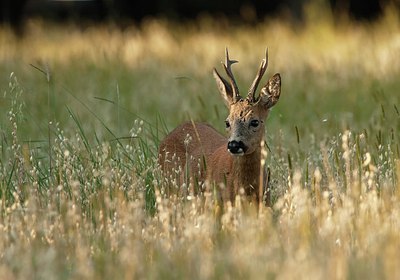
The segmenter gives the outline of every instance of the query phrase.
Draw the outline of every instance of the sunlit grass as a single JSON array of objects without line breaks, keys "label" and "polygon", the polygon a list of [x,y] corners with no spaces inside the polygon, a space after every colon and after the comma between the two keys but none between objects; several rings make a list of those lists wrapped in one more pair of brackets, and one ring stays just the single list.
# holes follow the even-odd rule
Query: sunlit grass
[{"label": "sunlit grass", "polygon": [[[5,29],[0,30],[0,153],[0,276],[5,279],[113,279],[162,278],[319,279],[327,277],[333,279],[396,279],[400,277],[400,221],[399,179],[400,175],[400,79],[400,27],[398,17],[390,10],[375,24],[335,23],[328,13],[322,17],[310,8],[305,26],[294,26],[282,20],[268,20],[255,26],[230,26],[227,22],[204,18],[185,26],[157,19],[121,30],[111,25],[82,28],[33,21],[28,24],[26,36],[18,39]],[[239,196],[234,207],[227,205],[222,219],[218,219],[212,193],[207,192],[197,197],[180,195],[179,186],[161,176],[157,166],[157,142],[179,122],[190,119],[207,121],[222,132],[226,111],[211,75],[212,66],[220,67],[226,45],[230,48],[231,57],[240,61],[234,68],[242,93],[250,85],[266,47],[270,50],[268,76],[280,71],[283,81],[282,98],[271,113],[267,125],[267,166],[271,169],[272,207],[263,209],[257,214]],[[167,193],[179,194],[168,197]]]}]

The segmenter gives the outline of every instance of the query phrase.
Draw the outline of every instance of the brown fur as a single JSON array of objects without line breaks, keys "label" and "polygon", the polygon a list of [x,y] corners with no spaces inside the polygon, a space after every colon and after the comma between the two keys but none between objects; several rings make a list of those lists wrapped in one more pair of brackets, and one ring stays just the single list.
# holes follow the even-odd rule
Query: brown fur
[{"label": "brown fur", "polygon": [[[208,124],[188,122],[183,124],[176,128],[161,142],[159,150],[159,162],[165,175],[179,180],[180,185],[190,178],[191,182],[206,182],[225,187],[221,189],[220,196],[223,201],[233,201],[242,187],[251,200],[259,201],[259,189],[261,157],[261,148],[260,144],[263,139],[265,130],[264,120],[267,118],[269,110],[279,99],[281,82],[279,74],[275,74],[261,90],[259,97],[255,99],[254,92],[262,75],[266,71],[267,58],[262,62],[260,69],[254,82],[246,99],[240,98],[237,88],[230,66],[235,62],[230,60],[226,52],[226,61],[224,67],[230,80],[230,84],[214,70],[214,74],[219,90],[229,109],[229,115],[227,119],[229,138],[224,137]],[[243,151],[236,152],[228,151],[228,141],[239,142],[243,145]],[[253,125],[255,120],[258,125]]]}]

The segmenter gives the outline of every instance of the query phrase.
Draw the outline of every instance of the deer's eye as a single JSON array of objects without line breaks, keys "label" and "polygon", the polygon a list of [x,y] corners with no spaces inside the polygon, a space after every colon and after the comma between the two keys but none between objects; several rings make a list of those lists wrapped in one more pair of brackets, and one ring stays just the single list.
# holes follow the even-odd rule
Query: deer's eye
[{"label": "deer's eye", "polygon": [[230,124],[228,120],[225,121],[226,128],[229,128],[230,126]]},{"label": "deer's eye", "polygon": [[254,127],[258,127],[259,125],[259,121],[257,120],[251,120],[250,125],[250,126]]}]

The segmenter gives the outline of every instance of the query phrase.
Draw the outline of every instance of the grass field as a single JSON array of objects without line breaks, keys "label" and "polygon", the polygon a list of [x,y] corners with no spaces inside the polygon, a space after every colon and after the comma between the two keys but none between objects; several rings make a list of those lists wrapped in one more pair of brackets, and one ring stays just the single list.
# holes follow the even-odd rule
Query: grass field
[{"label": "grass field", "polygon": [[[165,20],[149,19],[142,24],[121,30],[112,25],[79,27],[72,25],[59,25],[38,20],[29,22],[24,38],[16,38],[4,27],[0,33],[0,279],[323,279],[400,279],[400,16],[389,9],[383,18],[374,23],[334,22],[329,14],[310,8],[305,25],[295,26],[282,20],[268,20],[255,26],[229,25],[227,21],[203,18],[183,26]],[[227,111],[219,95],[211,73],[212,67],[220,67],[226,45],[230,50],[231,57],[240,61],[234,68],[242,93],[248,89],[267,46],[269,50],[269,67],[266,76],[281,72],[283,82],[281,99],[270,114],[266,135],[268,147],[267,164],[272,174],[272,206],[254,214],[239,196],[235,207],[227,207],[220,221],[216,219],[212,193],[205,193],[197,197],[165,196],[166,188],[181,188],[161,177],[156,163],[158,142],[174,127],[184,120],[207,121],[222,132]]]}]

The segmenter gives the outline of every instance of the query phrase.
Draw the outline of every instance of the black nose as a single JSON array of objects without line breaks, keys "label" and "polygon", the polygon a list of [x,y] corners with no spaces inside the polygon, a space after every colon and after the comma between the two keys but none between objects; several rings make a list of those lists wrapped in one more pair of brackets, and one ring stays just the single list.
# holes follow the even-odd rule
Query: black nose
[{"label": "black nose", "polygon": [[243,153],[245,149],[244,143],[241,141],[238,142],[238,141],[233,140],[228,142],[228,147],[227,147],[230,153],[235,154]]}]

